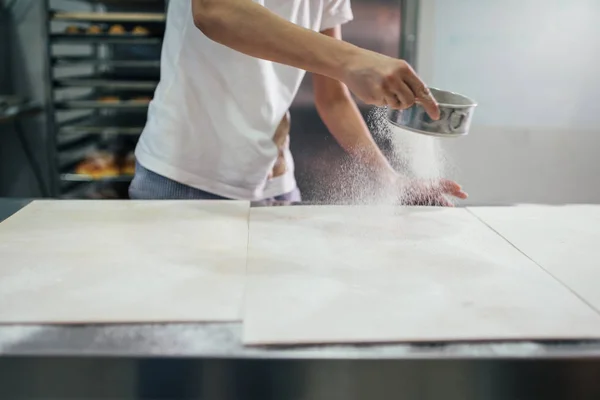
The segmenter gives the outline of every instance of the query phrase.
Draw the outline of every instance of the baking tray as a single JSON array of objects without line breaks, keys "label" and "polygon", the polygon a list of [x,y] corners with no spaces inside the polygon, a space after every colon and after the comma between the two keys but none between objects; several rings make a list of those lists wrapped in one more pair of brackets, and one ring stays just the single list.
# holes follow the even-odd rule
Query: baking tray
[{"label": "baking tray", "polygon": [[98,140],[93,140],[93,138],[87,139],[84,138],[73,145],[60,151],[56,159],[59,171],[65,173],[71,172],[75,167],[78,164],[90,154],[98,150]]},{"label": "baking tray", "polygon": [[111,177],[96,178],[86,175],[71,173],[65,173],[60,175],[61,181],[66,182],[122,182],[124,183],[131,182],[133,178],[133,175],[123,175]]},{"label": "baking tray", "polygon": [[128,110],[138,110],[143,111],[147,110],[149,106],[149,102],[137,101],[125,99],[121,100],[118,102],[102,102],[98,96],[88,96],[74,99],[55,101],[55,107],[59,110],[88,109],[105,109]]},{"label": "baking tray", "polygon": [[121,35],[99,34],[94,35],[80,34],[73,34],[55,33],[50,35],[50,40],[55,44],[89,44],[94,43],[117,44],[148,45],[158,45],[162,44],[162,36],[157,36],[125,34]]},{"label": "baking tray", "polygon": [[88,0],[87,3],[105,4],[109,5],[112,4],[116,4],[122,7],[129,6],[143,7],[144,6],[156,6],[164,10],[165,0]]},{"label": "baking tray", "polygon": [[158,84],[159,80],[158,76],[155,77],[149,76],[144,77],[136,76],[116,75],[106,74],[94,74],[90,75],[83,75],[67,77],[55,78],[54,83],[56,87],[86,87],[95,88],[116,89],[139,90],[154,90]]},{"label": "baking tray", "polygon": [[57,139],[57,149],[60,155],[65,154],[71,155],[74,152],[79,153],[82,148],[87,150],[81,155],[65,164],[72,166],[72,164],[80,161],[81,156],[85,157],[90,152],[95,150],[98,143],[98,138],[93,135],[82,135],[80,136],[70,136],[64,137],[60,135]]},{"label": "baking tray", "polygon": [[111,22],[128,23],[163,23],[166,21],[166,17],[164,13],[130,13],[108,12],[104,13],[90,12],[78,12],[56,11],[50,11],[51,20],[60,21],[98,22],[111,23]]},{"label": "baking tray", "polygon": [[52,58],[53,67],[69,67],[92,66],[103,66],[115,68],[133,68],[156,69],[160,69],[160,60],[137,60],[101,59],[85,56],[56,56]]},{"label": "baking tray", "polygon": [[79,119],[73,123],[68,122],[62,125],[59,130],[60,135],[96,134],[132,135],[133,136],[141,134],[146,122],[146,115],[144,114],[138,116],[126,115],[91,117],[83,119]]}]

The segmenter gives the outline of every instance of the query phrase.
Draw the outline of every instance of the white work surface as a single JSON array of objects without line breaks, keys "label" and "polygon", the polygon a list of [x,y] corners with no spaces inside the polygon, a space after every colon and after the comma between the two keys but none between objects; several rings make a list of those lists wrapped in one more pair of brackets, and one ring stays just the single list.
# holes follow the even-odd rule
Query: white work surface
[{"label": "white work surface", "polygon": [[246,261],[249,202],[202,202],[68,201],[35,201],[0,225],[0,323],[117,323],[212,321],[232,321],[240,319]]},{"label": "white work surface", "polygon": [[559,282],[465,209],[444,209],[379,207],[307,206],[297,207],[251,209],[250,237],[248,252],[248,276],[244,306],[244,343],[252,345],[272,344],[345,343],[411,341],[600,338],[600,315]]},{"label": "white work surface", "polygon": [[482,207],[469,209],[478,217],[552,275],[569,287],[598,310],[600,310],[600,205],[535,206],[531,204],[513,207]]}]

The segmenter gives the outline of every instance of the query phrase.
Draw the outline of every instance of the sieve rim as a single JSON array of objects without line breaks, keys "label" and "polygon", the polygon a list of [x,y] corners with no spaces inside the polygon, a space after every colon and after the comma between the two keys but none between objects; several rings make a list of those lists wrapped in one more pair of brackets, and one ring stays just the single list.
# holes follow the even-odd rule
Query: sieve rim
[{"label": "sieve rim", "polygon": [[[436,98],[437,105],[440,106],[450,108],[478,107],[478,103],[474,100],[462,94],[433,87],[430,87],[429,89],[433,97]],[[445,102],[439,102],[436,97],[436,92],[439,94],[449,95],[458,99],[464,100],[466,104],[449,103]]]}]

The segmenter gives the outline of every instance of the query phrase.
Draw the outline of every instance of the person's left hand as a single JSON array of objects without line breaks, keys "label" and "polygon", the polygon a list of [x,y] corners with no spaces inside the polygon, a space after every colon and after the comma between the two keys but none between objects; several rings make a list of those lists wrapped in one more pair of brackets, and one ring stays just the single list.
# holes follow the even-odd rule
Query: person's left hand
[{"label": "person's left hand", "polygon": [[462,190],[461,186],[455,182],[447,179],[440,179],[438,180],[400,180],[399,186],[400,192],[400,200],[403,205],[416,206],[431,206],[454,207],[454,203],[448,199],[451,197],[463,199],[468,198],[468,194]]}]

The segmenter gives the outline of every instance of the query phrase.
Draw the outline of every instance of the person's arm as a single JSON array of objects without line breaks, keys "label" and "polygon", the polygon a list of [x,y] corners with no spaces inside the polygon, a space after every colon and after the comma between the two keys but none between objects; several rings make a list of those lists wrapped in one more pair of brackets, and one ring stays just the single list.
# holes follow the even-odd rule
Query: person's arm
[{"label": "person's arm", "polygon": [[[356,103],[344,83],[322,75],[314,74],[313,79],[315,102],[318,113],[330,132],[341,146],[350,154],[356,157],[362,162],[369,166],[371,171],[375,172],[375,178],[384,186],[396,187],[404,204],[452,206],[452,202],[445,197],[450,196],[465,199],[467,195],[458,184],[452,181],[442,179],[437,182],[428,182],[410,181],[396,172],[391,166],[374,141]],[[322,34],[338,40],[342,38],[340,26],[324,30]]]},{"label": "person's arm", "polygon": [[286,20],[251,0],[191,0],[194,23],[211,40],[248,55],[302,69],[344,82],[356,95],[368,104],[383,105],[401,109],[410,107],[418,100],[435,120],[439,117],[439,108],[427,87],[406,62],[379,54],[301,27]]},{"label": "person's arm", "polygon": [[[313,74],[313,81],[315,101],[316,108],[322,120],[336,140],[345,151],[359,159],[365,164],[384,182],[392,183],[397,179],[397,175],[374,141],[356,103],[345,84],[337,80],[318,74]],[[341,40],[341,29],[340,26],[322,31],[323,35]]]}]

